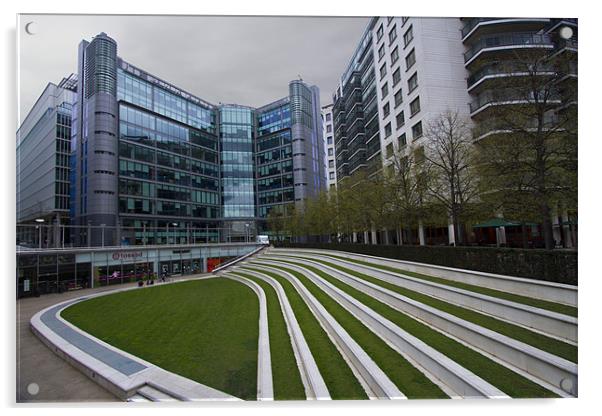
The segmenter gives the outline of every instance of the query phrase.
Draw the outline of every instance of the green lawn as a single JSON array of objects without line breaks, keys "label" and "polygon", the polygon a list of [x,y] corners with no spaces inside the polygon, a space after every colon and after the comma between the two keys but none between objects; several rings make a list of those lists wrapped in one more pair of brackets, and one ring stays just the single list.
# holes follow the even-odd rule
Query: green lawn
[{"label": "green lawn", "polygon": [[241,268],[265,274],[273,278],[281,284],[290,303],[307,343],[330,394],[333,399],[351,400],[368,398],[363,388],[336,347],[332,342],[307,305],[290,282],[285,278],[272,271],[245,266]]},{"label": "green lawn", "polygon": [[514,324],[497,319],[491,316],[480,313],[476,311],[449,303],[439,299],[405,288],[386,282],[382,280],[344,267],[321,259],[306,259],[313,260],[360,278],[440,310],[451,314],[468,321],[515,339],[542,350],[576,363],[578,358],[578,350],[577,346],[544,335]]},{"label": "green lawn", "polygon": [[360,260],[333,255],[325,254],[325,255],[339,260],[352,262],[361,265],[369,266],[383,270],[406,275],[412,277],[462,289],[490,296],[547,310],[575,317],[578,315],[578,309],[572,306],[557,303],[502,291],[465,283],[404,270],[402,269]]},{"label": "green lawn", "polygon": [[259,303],[256,294],[246,285],[228,279],[211,278],[128,291],[86,300],[69,307],[61,313],[62,317],[87,332],[114,346],[137,356],[167,370],[246,400],[255,400],[257,392],[257,366]]},{"label": "green lawn", "polygon": [[283,271],[289,272],[299,279],[305,287],[309,290],[337,321],[366,352],[385,373],[398,388],[409,398],[431,399],[436,398],[449,398],[444,392],[391,347],[377,335],[369,329],[325,292],[302,274],[289,268],[281,267]]},{"label": "green lawn", "polygon": [[276,291],[270,284],[258,278],[248,274],[236,271],[229,273],[247,278],[261,286],[265,293],[267,301],[270,346],[274,395],[275,400],[306,400],[305,391],[297,365],[287,327]]},{"label": "green lawn", "polygon": [[421,323],[408,315],[397,310],[350,286],[314,267],[291,261],[284,262],[303,267],[314,272],[329,282],[343,290],[411,334],[415,336],[467,369],[471,371],[512,397],[521,398],[534,398],[557,397],[554,393],[518,374],[460,343]]}]

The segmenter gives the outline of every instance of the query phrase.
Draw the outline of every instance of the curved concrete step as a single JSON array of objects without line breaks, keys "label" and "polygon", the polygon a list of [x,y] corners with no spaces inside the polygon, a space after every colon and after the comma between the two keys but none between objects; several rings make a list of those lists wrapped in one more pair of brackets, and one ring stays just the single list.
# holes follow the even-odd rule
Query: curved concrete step
[{"label": "curved concrete step", "polygon": [[257,388],[257,399],[261,401],[274,401],[271,359],[269,335],[269,329],[266,297],[262,288],[251,280],[237,276],[227,275],[226,277],[244,284],[251,288],[257,294],[259,301],[259,325],[258,348]]},{"label": "curved concrete step", "polygon": [[[466,290],[428,281],[402,274],[341,260],[326,256],[314,254],[311,258],[320,259],[374,277],[392,284],[431,296],[439,298],[456,305],[472,309],[495,317],[502,320],[530,328],[547,335],[571,342],[576,344],[578,331],[576,318],[550,311]],[[270,254],[260,258],[275,257],[282,254]],[[308,259],[297,254],[292,256],[302,260]]]},{"label": "curved concrete step", "polygon": [[399,260],[334,250],[270,248],[267,252],[273,253],[283,252],[301,254],[300,253],[333,255],[376,263],[409,271],[460,282],[484,287],[552,302],[560,303],[577,307],[577,286],[531,279],[469,270],[408,261]]},{"label": "curved concrete step", "polygon": [[135,395],[141,396],[149,401],[156,402],[175,402],[180,400],[164,392],[149,385],[145,385],[137,390],[137,394]]},{"label": "curved concrete step", "polygon": [[270,270],[289,280],[305,302],[333,342],[337,347],[368,395],[372,399],[405,399],[406,397],[360,346],[297,278],[291,274],[274,267],[266,265]]},{"label": "curved concrete step", "polygon": [[[246,269],[243,272],[261,279],[271,285],[275,290],[278,297],[289,335],[296,360],[305,389],[307,399],[326,400],[331,399],[331,397],[306,340],[302,332],[286,294],[280,283],[273,279],[262,274]],[[235,270],[229,274],[236,274]]]},{"label": "curved concrete step", "polygon": [[[322,270],[345,283],[404,313],[411,315],[423,321],[444,333],[449,334],[465,343],[476,350],[499,359],[509,368],[519,373],[523,372],[534,377],[536,382],[562,396],[576,395],[577,391],[578,372],[576,364],[569,361],[516,340],[414,300],[382,287],[316,261],[304,260],[309,264]],[[293,255],[289,260],[298,261]]]},{"label": "curved concrete step", "polygon": [[509,398],[506,394],[419,339],[408,333],[384,317],[311,271],[301,267],[277,261],[261,260],[261,264],[274,267],[283,266],[301,272],[321,288],[340,304],[352,313],[377,335],[394,347],[403,357],[409,357],[411,361],[421,366],[423,370],[429,374],[429,378],[437,383],[447,392],[453,392],[454,397],[487,398]]}]

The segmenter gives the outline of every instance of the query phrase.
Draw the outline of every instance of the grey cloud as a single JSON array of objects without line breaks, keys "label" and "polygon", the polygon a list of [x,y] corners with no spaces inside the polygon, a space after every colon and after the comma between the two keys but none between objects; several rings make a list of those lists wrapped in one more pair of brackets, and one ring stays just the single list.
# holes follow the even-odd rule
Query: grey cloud
[{"label": "grey cloud", "polygon": [[[88,40],[103,30],[118,42],[118,54],[131,63],[202,98],[214,103],[226,102],[260,106],[286,95],[288,82],[300,74],[304,80],[320,87],[322,104],[330,103],[333,92],[370,18],[306,17],[164,16],[45,15],[22,15],[19,22],[20,38],[20,92],[22,117],[30,109],[47,82],[56,82],[76,69],[77,47],[82,38]],[[32,36],[24,34],[24,25],[31,21],[35,23],[37,34]]]}]

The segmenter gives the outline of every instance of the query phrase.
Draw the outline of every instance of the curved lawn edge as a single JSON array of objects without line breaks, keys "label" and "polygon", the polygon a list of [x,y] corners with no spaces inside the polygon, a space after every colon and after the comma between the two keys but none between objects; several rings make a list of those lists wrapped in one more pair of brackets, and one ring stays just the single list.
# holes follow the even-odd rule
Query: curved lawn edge
[{"label": "curved lawn edge", "polygon": [[306,400],[305,391],[297,365],[286,323],[283,315],[278,297],[274,288],[268,283],[247,273],[236,271],[226,273],[226,276],[231,275],[236,275],[241,276],[253,281],[257,284],[262,287],[267,299],[270,344],[270,348],[272,359],[272,372],[275,400]]},{"label": "curved lawn edge", "polygon": [[577,346],[515,324],[497,318],[466,307],[456,305],[441,299],[393,284],[357,271],[319,259],[309,259],[337,269],[398,293],[402,295],[451,314],[483,327],[507,336],[534,347],[577,364],[578,354]]},{"label": "curved lawn edge", "polygon": [[375,262],[370,262],[328,254],[323,254],[326,256],[355,263],[410,276],[428,281],[458,288],[494,297],[539,308],[563,314],[574,317],[578,317],[578,308],[573,306],[512,293],[499,290],[456,281],[420,273],[409,271],[403,269],[385,265],[381,265]]},{"label": "curved lawn edge", "polygon": [[257,296],[251,288],[239,282],[225,279],[210,278],[180,282],[148,288],[120,292],[79,302],[63,311],[62,316],[73,325],[107,343],[166,370],[246,400],[255,400],[257,392],[257,361],[259,302]]},{"label": "curved lawn edge", "polygon": [[449,357],[462,366],[473,372],[512,397],[532,398],[537,397],[558,397],[557,395],[540,385],[514,372],[509,369],[462,344],[419,322],[414,318],[387,305],[365,294],[316,268],[291,261],[280,260],[284,262],[296,265],[311,270],[392,321],[404,329]]},{"label": "curved lawn edge", "polygon": [[332,342],[313,313],[290,281],[284,277],[274,272],[245,266],[240,269],[246,269],[266,275],[273,278],[281,284],[285,291],[304,336],[328,389],[332,399],[350,400],[367,399],[368,396],[337,348]]}]

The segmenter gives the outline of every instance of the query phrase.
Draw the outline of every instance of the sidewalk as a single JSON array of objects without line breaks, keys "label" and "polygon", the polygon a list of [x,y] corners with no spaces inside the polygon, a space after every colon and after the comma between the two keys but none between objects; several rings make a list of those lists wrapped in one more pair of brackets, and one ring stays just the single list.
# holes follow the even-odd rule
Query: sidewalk
[{"label": "sidewalk", "polygon": [[[16,313],[17,320],[16,349],[17,360],[16,375],[17,380],[16,397],[16,402],[43,402],[94,401],[99,402],[118,401],[118,399],[55,354],[38,339],[30,330],[29,323],[32,316],[39,311],[56,303],[81,296],[90,293],[97,293],[108,290],[115,289],[115,286],[81,290],[57,294],[50,294],[37,297],[18,299],[16,303],[17,308]],[[39,392],[33,395],[28,392],[28,386],[34,382],[39,388]],[[131,286],[135,284],[126,284],[122,287]]]}]

